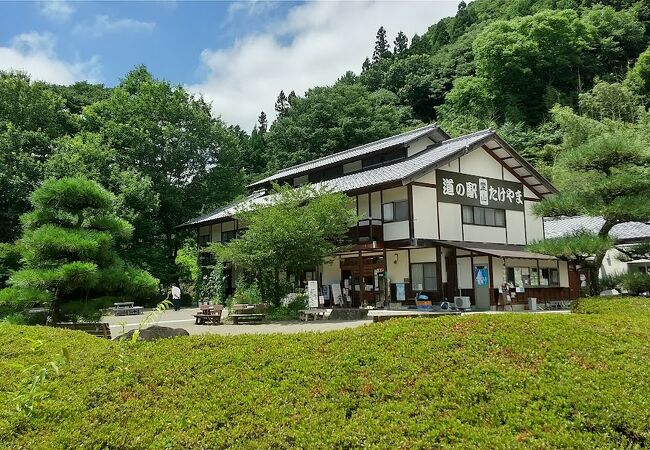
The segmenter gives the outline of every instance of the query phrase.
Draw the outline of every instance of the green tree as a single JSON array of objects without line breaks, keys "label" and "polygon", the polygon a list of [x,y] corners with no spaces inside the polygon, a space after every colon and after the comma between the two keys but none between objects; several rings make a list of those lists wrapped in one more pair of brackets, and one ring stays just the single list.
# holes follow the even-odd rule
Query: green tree
[{"label": "green tree", "polygon": [[19,244],[25,267],[11,274],[9,281],[10,287],[0,292],[0,305],[21,308],[37,303],[49,305],[48,323],[55,323],[59,320],[61,307],[66,301],[79,300],[90,303],[98,297],[108,294],[126,295],[143,298],[156,294],[158,281],[146,272],[124,263],[115,249],[120,243],[129,239],[132,229],[131,224],[115,215],[115,197],[96,183],[83,178],[47,179],[30,197],[34,210],[23,215],[24,232]]},{"label": "green tree", "polygon": [[50,156],[52,141],[74,129],[72,117],[65,107],[64,99],[47,87],[44,83],[31,81],[26,74],[0,71],[0,242],[11,242],[19,236],[20,230],[19,216],[28,210],[29,204],[27,196],[43,180],[43,165]]},{"label": "green tree", "polygon": [[247,228],[241,236],[225,244],[213,244],[213,250],[220,259],[231,262],[256,278],[262,290],[263,297],[270,299],[277,306],[282,296],[280,273],[299,273],[306,270],[312,270],[334,255],[345,243],[349,229],[356,221],[355,213],[349,208],[349,198],[343,194],[314,189],[310,184],[296,189],[278,188],[271,201],[271,205],[260,205],[238,213],[238,219],[247,224]]},{"label": "green tree", "polygon": [[650,47],[648,47],[638,58],[633,68],[628,72],[627,77],[628,82],[632,85],[637,94],[644,99],[645,106],[650,106]]},{"label": "green tree", "polygon": [[274,108],[279,118],[287,112],[290,106],[287,98],[286,95],[283,90],[281,90],[277,98]]},{"label": "green tree", "polygon": [[592,90],[579,95],[579,106],[583,114],[595,120],[602,121],[606,119],[623,122],[634,123],[642,112],[640,108],[640,100],[628,87],[626,83],[608,83],[604,81],[598,81]]},{"label": "green tree", "polygon": [[165,252],[158,239],[162,231],[158,218],[160,201],[159,194],[154,191],[151,179],[132,166],[125,156],[104,142],[98,133],[81,132],[71,137],[64,137],[54,141],[52,154],[45,165],[45,178],[83,177],[97,182],[116,196],[116,210],[119,216],[128,221],[134,228],[132,239],[122,244],[123,256],[129,261],[155,273],[164,273]]},{"label": "green tree", "polygon": [[401,31],[399,31],[395,39],[394,44],[394,54],[397,55],[401,54],[406,52],[408,48],[408,39],[406,35]]},{"label": "green tree", "polygon": [[382,25],[377,31],[375,45],[372,57],[372,62],[375,63],[382,59],[387,58],[391,56],[390,47],[387,38],[386,31]]},{"label": "green tree", "polygon": [[195,97],[179,86],[172,86],[168,82],[157,80],[142,66],[129,73],[119,85],[112,89],[111,96],[84,109],[85,129],[99,134],[106,145],[116,150],[125,168],[135,168],[151,181],[151,188],[161,201],[158,213],[150,218],[161,230],[151,237],[162,251],[159,268],[154,273],[166,283],[173,281],[175,272],[174,259],[183,237],[176,233],[175,226],[205,211],[226,203],[243,191],[243,175],[240,171],[240,148],[238,138],[219,120],[212,117],[209,105],[201,98]]},{"label": "green tree", "polygon": [[400,105],[399,100],[395,94],[382,90],[371,93],[365,88],[357,84],[339,83],[331,87],[320,87],[308,91],[304,98],[298,98],[286,114],[275,122],[265,137],[268,144],[271,161],[275,168],[285,167],[389,136],[418,125],[419,121],[413,120],[412,109]]},{"label": "green tree", "polygon": [[596,294],[598,290],[598,271],[607,250],[613,246],[608,234],[616,224],[632,221],[647,222],[650,218],[650,140],[636,129],[618,127],[609,131],[603,130],[584,135],[583,129],[578,132],[585,137],[579,145],[566,146],[567,142],[577,142],[565,140],[551,173],[553,182],[560,192],[536,205],[535,212],[540,216],[571,216],[584,215],[604,218],[604,224],[597,234],[591,236],[584,234],[562,238],[542,241],[530,246],[533,251],[565,257],[567,252],[557,250],[571,247],[572,253],[593,254],[593,261],[589,264],[591,293]]}]

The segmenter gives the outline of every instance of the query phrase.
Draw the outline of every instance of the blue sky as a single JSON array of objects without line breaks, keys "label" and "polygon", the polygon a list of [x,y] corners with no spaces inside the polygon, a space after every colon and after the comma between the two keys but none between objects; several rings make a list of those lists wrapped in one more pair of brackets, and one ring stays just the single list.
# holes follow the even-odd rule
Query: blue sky
[{"label": "blue sky", "polygon": [[280,89],[302,93],[311,86],[333,83],[346,69],[358,72],[363,59],[371,53],[376,29],[383,24],[391,38],[401,29],[409,36],[426,31],[427,27],[445,16],[455,13],[457,1],[399,2],[273,2],[259,0],[247,2],[6,2],[0,3],[0,69],[26,70],[35,79],[64,84],[86,79],[112,86],[129,70],[139,64],[146,64],[155,76],[184,86],[212,102],[214,112],[229,122],[251,128],[259,111],[264,110],[272,117],[274,101]]}]

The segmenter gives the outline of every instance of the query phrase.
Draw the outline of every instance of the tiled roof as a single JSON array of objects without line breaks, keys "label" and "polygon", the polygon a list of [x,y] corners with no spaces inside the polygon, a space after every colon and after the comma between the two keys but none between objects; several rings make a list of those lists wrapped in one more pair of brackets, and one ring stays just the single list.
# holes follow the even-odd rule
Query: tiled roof
[{"label": "tiled roof", "polygon": [[[443,163],[451,156],[466,149],[495,133],[488,129],[456,138],[447,140],[440,144],[434,144],[427,149],[411,157],[395,163],[345,175],[341,177],[313,184],[317,188],[327,188],[336,192],[347,192],[398,181],[402,181],[411,177],[423,170],[431,170],[438,164]],[[205,215],[182,224],[181,227],[206,223],[231,216],[237,212],[257,204],[268,202],[273,203],[273,195],[264,196],[264,191],[260,189],[245,199],[231,204]]]},{"label": "tiled roof", "polygon": [[431,124],[426,126],[356,147],[287,168],[283,169],[268,177],[253,183],[248,187],[256,187],[272,181],[306,172],[325,166],[361,157],[380,150],[400,145],[404,145],[427,135],[436,130],[440,130],[437,124]]},{"label": "tiled roof", "polygon": [[[544,222],[545,238],[552,238],[559,237],[583,230],[594,233],[598,233],[606,220],[600,217],[578,216],[573,217],[551,218],[544,218]],[[650,224],[639,222],[626,222],[614,226],[608,235],[617,240],[629,240],[650,239]]]},{"label": "tiled roof", "polygon": [[347,175],[315,184],[317,187],[324,186],[336,191],[350,191],[409,178],[424,169],[430,169],[437,163],[441,162],[451,155],[471,146],[492,134],[492,130],[485,130],[448,140],[440,144],[434,145],[423,151],[407,159],[388,165]]}]

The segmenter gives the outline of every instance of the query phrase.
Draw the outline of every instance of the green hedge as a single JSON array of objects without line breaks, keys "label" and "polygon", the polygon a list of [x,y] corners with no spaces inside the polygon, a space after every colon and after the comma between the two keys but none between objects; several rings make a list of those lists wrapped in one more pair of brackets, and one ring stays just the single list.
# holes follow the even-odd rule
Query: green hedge
[{"label": "green hedge", "polygon": [[[430,319],[401,319],[350,330],[289,335],[201,336],[169,339],[128,348],[78,332],[40,327],[0,325],[0,391],[10,392],[67,346],[70,350],[70,361],[42,385],[49,395],[36,403],[30,418],[16,411],[12,395],[0,395],[0,441],[9,447],[37,449],[64,448],[294,448],[423,448],[442,447],[471,448],[581,448],[644,447],[650,445],[650,301],[642,299],[593,300],[581,301],[577,310],[591,314],[526,314],[476,315]],[[32,350],[34,339],[44,341],[40,349]],[[33,367],[25,373],[16,363]]]}]

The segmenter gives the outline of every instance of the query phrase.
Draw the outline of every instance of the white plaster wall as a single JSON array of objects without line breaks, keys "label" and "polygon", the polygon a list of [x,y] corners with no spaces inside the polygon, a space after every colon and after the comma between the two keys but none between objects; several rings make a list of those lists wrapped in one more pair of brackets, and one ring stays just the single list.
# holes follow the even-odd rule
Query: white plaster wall
[{"label": "white plaster wall", "polygon": [[445,165],[439,167],[439,169],[449,171],[455,172],[459,172],[459,161],[458,159],[454,159]]},{"label": "white plaster wall", "polygon": [[499,243],[506,244],[506,228],[464,224],[464,241],[471,242],[480,242]]},{"label": "white plaster wall", "polygon": [[628,268],[627,263],[619,260],[618,258],[622,253],[616,249],[610,249],[606,254],[601,266],[600,271],[600,276],[606,276],[618,274],[627,272]]},{"label": "white plaster wall", "polygon": [[457,267],[458,287],[462,289],[469,289],[473,288],[472,277],[471,258],[457,258]]},{"label": "white plaster wall", "polygon": [[435,170],[431,170],[422,176],[416,179],[417,182],[425,183],[434,184],[436,183]]},{"label": "white plaster wall", "polygon": [[540,240],[544,238],[543,225],[543,219],[533,214],[532,209],[536,202],[532,202],[524,200],[524,205],[526,217],[526,231],[527,243],[530,243],[536,240]]},{"label": "white plaster wall", "polygon": [[431,188],[419,186],[412,186],[413,202],[414,237],[419,238],[438,239],[437,221],[436,200],[436,192],[435,188]]},{"label": "white plaster wall", "polygon": [[408,250],[400,250],[398,251],[388,251],[386,264],[389,278],[391,283],[402,283],[409,279],[409,267]]},{"label": "white plaster wall", "polygon": [[382,219],[381,193],[378,191],[371,193],[371,214],[372,218],[378,219]]},{"label": "white plaster wall", "polygon": [[410,252],[411,263],[417,263],[436,262],[436,248],[420,248],[418,249],[412,249]]},{"label": "white plaster wall", "polygon": [[460,241],[462,240],[461,206],[457,204],[443,203],[438,203],[440,226],[440,239],[445,240],[451,240]]},{"label": "white plaster wall", "polygon": [[526,237],[524,223],[524,212],[510,210],[506,210],[506,216],[507,238],[508,244],[513,244],[526,245]]},{"label": "white plaster wall", "polygon": [[322,272],[322,276],[323,284],[337,284],[341,282],[340,278],[341,274],[340,267],[340,257],[335,257],[330,261],[323,264],[321,272]]},{"label": "white plaster wall", "polygon": [[370,200],[368,194],[362,194],[357,196],[357,202],[358,214],[361,219],[365,219],[369,218],[369,214]]},{"label": "white plaster wall", "polygon": [[563,261],[559,261],[559,272],[560,286],[563,287],[569,287],[568,263],[569,262]]},{"label": "white plaster wall", "polygon": [[382,194],[383,196],[383,202],[386,203],[402,200],[406,200],[408,195],[407,194],[407,186],[401,186],[399,187],[383,190]]},{"label": "white plaster wall", "polygon": [[212,234],[211,241],[214,242],[220,242],[221,240],[221,223],[217,223],[212,225]]},{"label": "white plaster wall", "polygon": [[383,227],[383,235],[384,241],[396,240],[403,239],[410,239],[409,228],[409,221],[401,221],[397,222],[384,223]]},{"label": "white plaster wall", "polygon": [[492,263],[492,276],[493,278],[492,282],[492,286],[496,288],[500,287],[504,280],[504,275],[505,277],[504,271],[505,267],[504,263],[502,259],[498,257],[491,257]]},{"label": "white plaster wall", "polygon": [[426,149],[429,146],[434,144],[429,138],[425,136],[413,142],[409,145],[407,153],[409,157],[418,153]]},{"label": "white plaster wall", "polygon": [[524,196],[530,198],[538,198],[538,195],[536,194],[530,189],[526,186],[524,184]]},{"label": "white plaster wall", "polygon": [[502,165],[491,156],[482,148],[478,148],[465,155],[460,158],[460,169],[462,173],[478,176],[483,176],[498,179],[502,179]]},{"label": "white plaster wall", "polygon": [[504,167],[503,175],[504,175],[503,179],[509,181],[520,183],[520,180],[515,177],[510,171],[505,168]]}]

